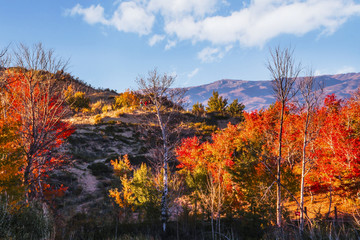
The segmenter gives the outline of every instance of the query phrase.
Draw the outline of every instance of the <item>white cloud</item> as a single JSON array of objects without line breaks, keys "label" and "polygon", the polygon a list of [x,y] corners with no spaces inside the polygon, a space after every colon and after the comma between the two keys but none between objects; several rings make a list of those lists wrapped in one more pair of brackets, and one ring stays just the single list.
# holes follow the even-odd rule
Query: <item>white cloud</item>
[{"label": "white cloud", "polygon": [[104,17],[104,8],[99,5],[96,6],[92,5],[88,8],[84,8],[79,4],[78,3],[75,7],[67,11],[67,14],[72,16],[77,15],[82,15],[84,20],[85,21],[90,24],[100,23],[104,24],[108,24],[107,20]]},{"label": "white cloud", "polygon": [[99,5],[96,6],[92,5],[88,8],[84,8],[78,4],[73,8],[67,11],[72,16],[77,15],[81,15],[86,22],[90,24],[100,23],[106,25],[115,27],[119,31],[137,33],[141,35],[145,35],[151,33],[152,27],[154,23],[155,19],[154,15],[146,11],[143,6],[134,1],[127,2],[120,2],[117,8],[110,19],[106,19],[104,15],[104,8]]},{"label": "white cloud", "polygon": [[222,59],[228,51],[229,52],[232,48],[232,46],[230,45],[228,46],[227,46],[223,49],[219,47],[217,48],[207,47],[200,51],[197,56],[203,63],[209,63],[218,61]]},{"label": "white cloud", "polygon": [[174,45],[175,47],[177,42],[175,41],[168,40],[168,41],[165,47],[165,50],[168,50],[174,47]]},{"label": "white cloud", "polygon": [[233,47],[233,45],[229,45],[225,47],[225,52],[229,52]]},{"label": "white cloud", "polygon": [[216,10],[216,6],[219,0],[148,0],[148,10],[155,12],[160,12],[163,17],[172,19],[179,18],[190,15],[197,17],[201,17],[207,14],[212,13]]},{"label": "white cloud", "polygon": [[206,63],[210,63],[218,60],[222,58],[223,58],[224,54],[221,52],[219,48],[216,48],[206,47],[198,53],[198,57],[202,62]]},{"label": "white cloud", "polygon": [[165,38],[165,36],[164,35],[160,35],[156,34],[152,36],[149,40],[149,45],[152,46],[153,46],[159,42],[163,41]]},{"label": "white cloud", "polygon": [[193,71],[188,74],[188,78],[190,78],[190,79],[194,77],[194,76],[198,74],[199,70],[199,68],[195,68]]},{"label": "white cloud", "polygon": [[110,21],[111,25],[115,26],[119,31],[139,33],[141,35],[146,35],[150,33],[155,20],[155,16],[148,12],[140,5],[135,2],[122,2],[117,9],[114,14]]},{"label": "white cloud", "polygon": [[189,16],[183,18],[179,20],[174,20],[170,22],[165,25],[165,32],[169,34],[170,35],[175,35],[181,40],[189,40],[193,39],[193,40],[197,38],[197,35],[200,31],[201,30],[199,25],[195,23],[195,21],[193,17]]},{"label": "white cloud", "polygon": [[317,76],[332,74],[341,74],[357,72],[359,71],[354,67],[352,66],[344,66],[337,69],[328,69],[330,68],[324,69],[319,69],[315,70],[314,75]]},{"label": "white cloud", "polygon": [[355,68],[351,66],[344,66],[341,68],[337,71],[336,70],[336,74],[350,73],[357,72]]},{"label": "white cloud", "polygon": [[314,75],[316,76],[320,76],[326,74],[323,70],[318,69],[314,71]]},{"label": "white cloud", "polygon": [[300,36],[314,30],[321,30],[323,33],[330,34],[335,31],[351,16],[360,14],[360,5],[348,0],[308,0],[304,1],[286,0],[253,0],[249,6],[237,11],[232,12],[230,16],[210,16],[196,21],[192,16],[171,21],[166,24],[165,31],[169,34],[177,36],[180,40],[203,41],[208,41],[214,44],[227,44],[237,42],[244,46],[262,46],[271,39],[282,34],[291,34]]},{"label": "white cloud", "polygon": [[90,24],[98,23],[115,27],[120,31],[137,33],[141,35],[153,34],[153,27],[156,21],[160,27],[149,42],[151,46],[157,43],[161,39],[154,37],[166,35],[161,41],[169,36],[173,41],[168,41],[165,48],[171,48],[174,41],[208,42],[216,46],[223,46],[238,43],[242,46],[249,47],[261,47],[270,40],[283,34],[301,36],[312,31],[319,31],[320,35],[333,33],[352,16],[360,15],[360,4],[352,0],[253,0],[238,9],[233,9],[229,15],[221,15],[220,7],[229,8],[229,3],[224,0],[129,0],[125,1],[116,1],[116,9],[110,18],[104,17],[104,8],[100,5],[92,5],[85,9],[79,4],[67,11],[72,15],[79,15]]}]

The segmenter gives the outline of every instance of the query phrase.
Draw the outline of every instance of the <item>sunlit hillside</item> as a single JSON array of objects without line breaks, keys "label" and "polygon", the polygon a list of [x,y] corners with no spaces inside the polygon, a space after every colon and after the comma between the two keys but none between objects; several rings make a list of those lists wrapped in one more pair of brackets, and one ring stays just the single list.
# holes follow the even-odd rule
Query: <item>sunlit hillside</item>
[{"label": "sunlit hillside", "polygon": [[[269,82],[250,82],[225,80],[187,90],[173,87],[175,78],[154,69],[148,75],[137,80],[138,90],[119,92],[108,89],[96,89],[67,73],[57,64],[53,65],[40,57],[32,64],[26,64],[27,50],[23,49],[16,57],[22,66],[1,68],[0,122],[0,239],[258,239],[330,239],[336,235],[340,239],[355,239],[359,235],[360,143],[360,92],[358,74],[294,78],[274,70],[273,93],[268,92]],[[245,94],[253,99],[268,97],[269,105],[261,105],[227,97]],[[198,101],[189,107],[185,104],[191,94],[208,97],[205,104]],[[50,55],[40,44],[31,56]],[[319,80],[324,80],[325,86],[318,85]],[[256,110],[246,109],[246,103]]]}]

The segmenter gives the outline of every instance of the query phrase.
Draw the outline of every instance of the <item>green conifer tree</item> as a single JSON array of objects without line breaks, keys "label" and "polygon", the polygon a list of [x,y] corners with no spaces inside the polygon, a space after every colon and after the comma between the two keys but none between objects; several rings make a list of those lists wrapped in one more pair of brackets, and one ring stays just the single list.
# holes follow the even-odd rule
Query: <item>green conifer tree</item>
[{"label": "green conifer tree", "polygon": [[227,106],[227,99],[222,97],[223,96],[219,96],[219,94],[217,91],[213,91],[213,95],[209,98],[208,102],[208,106],[206,107],[206,111],[210,113],[211,112],[217,112],[221,114],[224,114]]}]

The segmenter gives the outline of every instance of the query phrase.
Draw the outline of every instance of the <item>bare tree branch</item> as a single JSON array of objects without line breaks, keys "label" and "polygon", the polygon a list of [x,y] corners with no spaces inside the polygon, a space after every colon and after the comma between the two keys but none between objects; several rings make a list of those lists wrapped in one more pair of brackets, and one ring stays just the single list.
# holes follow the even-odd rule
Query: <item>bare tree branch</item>
[{"label": "bare tree branch", "polygon": [[182,109],[182,105],[184,101],[184,90],[180,89],[172,89],[171,87],[175,81],[175,77],[166,74],[159,74],[155,68],[154,70],[149,72],[147,78],[140,77],[136,80],[141,92],[146,97],[151,99],[151,103],[154,107],[157,125],[160,130],[161,149],[162,155],[161,163],[164,177],[163,181],[164,183],[164,188],[161,201],[161,217],[163,228],[163,232],[166,233],[166,225],[168,216],[168,165],[171,159],[176,140],[172,139],[174,130],[170,124],[174,119],[176,113]]},{"label": "bare tree branch", "polygon": [[[65,69],[67,63],[59,58],[55,57],[53,50],[45,50],[40,43],[31,48],[29,48],[21,43],[13,54],[15,67],[5,71],[6,94],[1,97],[8,101],[9,111],[20,117],[21,121],[20,135],[22,148],[26,157],[26,164],[24,167],[24,184],[28,188],[27,199],[31,200],[36,198],[45,201],[44,195],[42,189],[42,183],[45,179],[46,171],[60,166],[65,158],[57,149],[61,141],[67,132],[71,130],[71,126],[63,121],[71,112],[66,103],[65,97],[63,93],[65,86],[57,81],[57,73]],[[59,160],[55,162],[51,162],[53,157]],[[16,101],[16,105],[11,103]]]},{"label": "bare tree branch", "polygon": [[268,60],[267,67],[270,72],[272,76],[272,83],[274,95],[279,103],[281,104],[280,122],[279,139],[279,145],[278,149],[279,155],[277,161],[277,215],[277,225],[280,229],[282,226],[281,196],[281,172],[282,150],[282,139],[283,131],[284,113],[286,105],[290,99],[294,97],[296,93],[294,86],[298,76],[301,70],[301,64],[296,64],[293,55],[293,49],[289,48],[281,49],[279,46],[270,51],[271,58],[272,59]]},{"label": "bare tree branch", "polygon": [[302,161],[301,181],[300,196],[300,202],[299,204],[301,212],[300,213],[300,233],[301,235],[304,228],[304,197],[305,181],[305,177],[310,170],[311,166],[306,169],[306,165],[309,161],[307,154],[307,146],[309,142],[314,139],[309,139],[309,134],[310,136],[309,129],[313,122],[312,120],[315,114],[316,109],[318,106],[320,98],[323,92],[323,84],[319,83],[316,86],[315,78],[313,73],[310,69],[306,77],[302,78],[299,83],[299,89],[302,97],[304,108],[305,113],[304,132],[303,138]]}]

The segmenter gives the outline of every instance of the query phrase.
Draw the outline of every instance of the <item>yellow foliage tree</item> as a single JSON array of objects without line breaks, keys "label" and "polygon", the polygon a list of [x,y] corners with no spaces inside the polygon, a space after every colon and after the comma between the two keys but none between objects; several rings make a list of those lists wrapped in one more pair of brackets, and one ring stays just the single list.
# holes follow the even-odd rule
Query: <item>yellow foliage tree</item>
[{"label": "yellow foliage tree", "polygon": [[126,92],[121,93],[115,98],[115,102],[113,108],[116,109],[120,109],[124,107],[127,107],[138,106],[140,100],[135,92],[128,90],[124,91]]},{"label": "yellow foliage tree", "polygon": [[122,158],[120,157],[119,159],[111,160],[110,162],[114,169],[116,175],[120,177],[130,174],[133,169],[130,162],[127,154]]},{"label": "yellow foliage tree", "polygon": [[111,162],[114,168],[115,174],[120,177],[121,183],[122,185],[120,190],[117,188],[109,190],[109,195],[120,208],[126,221],[133,210],[140,213],[138,217],[148,219],[155,219],[160,217],[160,198],[162,189],[160,189],[159,184],[162,184],[156,181],[156,176],[153,175],[150,168],[149,168],[143,163],[139,168],[135,168],[131,165],[127,155],[123,157]]},{"label": "yellow foliage tree", "polygon": [[64,93],[66,98],[66,102],[70,105],[71,109],[75,110],[77,112],[82,109],[89,109],[90,107],[90,100],[86,95],[84,92],[80,92],[80,91],[75,92],[72,86],[70,84]]},{"label": "yellow foliage tree", "polygon": [[4,120],[5,119],[0,119],[0,193],[2,194],[6,193],[11,195],[14,197],[19,197],[21,194],[23,189],[21,167],[24,163],[24,159],[20,147],[17,142],[19,139],[16,130],[18,127],[14,122],[10,123]]}]

